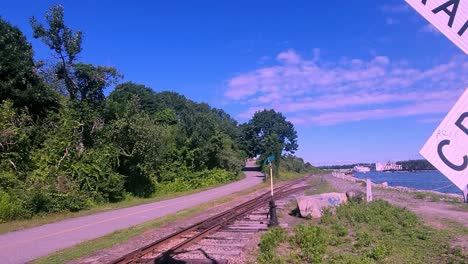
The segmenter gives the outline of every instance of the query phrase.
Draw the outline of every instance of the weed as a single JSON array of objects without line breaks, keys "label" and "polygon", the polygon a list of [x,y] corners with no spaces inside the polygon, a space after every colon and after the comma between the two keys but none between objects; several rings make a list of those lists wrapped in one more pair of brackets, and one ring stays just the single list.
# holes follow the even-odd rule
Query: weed
[{"label": "weed", "polygon": [[270,229],[262,236],[259,247],[260,247],[260,254],[257,258],[258,263],[282,263],[282,260],[276,256],[275,251],[279,244],[287,239],[287,235],[285,231],[280,227],[276,227]]},{"label": "weed", "polygon": [[311,263],[318,263],[322,262],[322,258],[330,239],[330,235],[327,230],[319,226],[311,225],[298,225],[295,229],[295,235],[293,238],[294,243],[301,248],[302,253],[305,259]]},{"label": "weed", "polygon": [[389,255],[390,251],[388,247],[385,244],[381,243],[372,248],[367,254],[367,257],[373,259],[377,261],[382,261],[385,257]]}]

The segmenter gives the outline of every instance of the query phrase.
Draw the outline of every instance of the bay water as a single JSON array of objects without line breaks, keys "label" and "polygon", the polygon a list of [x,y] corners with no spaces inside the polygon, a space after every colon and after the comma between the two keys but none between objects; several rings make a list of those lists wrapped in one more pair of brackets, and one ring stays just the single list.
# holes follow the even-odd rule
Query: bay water
[{"label": "bay water", "polygon": [[402,172],[377,172],[373,171],[364,173],[360,172],[354,172],[355,177],[364,179],[369,178],[375,183],[387,182],[389,186],[401,186],[408,187],[420,190],[431,190],[446,193],[450,193],[461,194],[461,190],[449,181],[441,172],[435,170],[433,171]]}]

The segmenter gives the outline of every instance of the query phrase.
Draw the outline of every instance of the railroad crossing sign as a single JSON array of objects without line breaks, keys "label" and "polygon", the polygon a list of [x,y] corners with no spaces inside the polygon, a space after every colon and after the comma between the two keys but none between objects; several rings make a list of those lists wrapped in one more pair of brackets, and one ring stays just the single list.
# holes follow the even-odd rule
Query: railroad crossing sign
[{"label": "railroad crossing sign", "polygon": [[440,171],[459,188],[465,193],[465,199],[467,199],[468,186],[468,88],[466,88],[464,93],[440,124],[433,134],[428,140],[420,151],[420,154],[424,157]]},{"label": "railroad crossing sign", "polygon": [[465,54],[468,54],[468,0],[404,0],[412,7],[455,44],[465,52]]}]

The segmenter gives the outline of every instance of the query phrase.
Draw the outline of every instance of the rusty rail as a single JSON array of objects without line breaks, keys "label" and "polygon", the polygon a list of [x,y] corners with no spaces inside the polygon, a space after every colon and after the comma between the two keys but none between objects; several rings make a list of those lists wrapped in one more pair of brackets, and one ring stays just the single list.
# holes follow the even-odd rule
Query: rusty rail
[{"label": "rusty rail", "polygon": [[[175,239],[178,239],[194,231],[198,231],[199,233],[174,246],[168,250],[161,253],[159,257],[149,260],[152,263],[164,263],[174,254],[180,253],[183,249],[197,242],[207,236],[215,232],[224,226],[237,219],[258,208],[266,205],[271,198],[270,192],[265,192],[257,197],[216,215],[187,227],[183,229],[153,242],[115,260],[108,264],[117,264],[140,263],[138,260],[146,255],[151,253],[157,248]],[[275,189],[274,199],[276,199],[307,188],[306,186],[290,189],[294,185],[300,181],[296,181],[281,186]]]}]

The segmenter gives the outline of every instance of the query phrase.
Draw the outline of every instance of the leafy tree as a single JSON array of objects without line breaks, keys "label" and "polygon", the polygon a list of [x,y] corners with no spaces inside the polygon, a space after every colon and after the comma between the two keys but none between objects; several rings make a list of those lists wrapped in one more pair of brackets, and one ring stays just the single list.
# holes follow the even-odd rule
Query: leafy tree
[{"label": "leafy tree", "polygon": [[127,82],[117,85],[115,88],[109,95],[108,99],[120,104],[123,105],[127,104],[132,98],[136,96],[138,98],[139,104],[143,110],[149,113],[153,113],[157,111],[155,93],[152,89],[141,84],[137,84],[132,82]]},{"label": "leafy tree", "polygon": [[74,66],[75,72],[75,76],[78,90],[77,95],[79,100],[84,101],[91,103],[99,104],[103,102],[105,98],[104,93],[104,88],[116,83],[121,76],[115,68],[103,66],[98,66],[96,67],[90,64],[78,63]]},{"label": "leafy tree", "polygon": [[31,46],[26,40],[25,36],[18,28],[11,25],[7,22],[0,18],[0,102],[8,99],[12,100],[14,107],[19,108],[27,107],[30,113],[36,116],[44,116],[47,110],[58,108],[58,99],[56,94],[48,87],[44,84],[35,71],[35,66],[33,60],[33,52]]},{"label": "leafy tree", "polygon": [[58,5],[51,7],[49,11],[45,14],[46,21],[49,27],[47,29],[33,17],[30,20],[34,34],[34,38],[39,38],[51,49],[58,55],[59,62],[57,63],[55,71],[59,80],[64,80],[68,94],[72,100],[76,99],[78,95],[78,85],[74,79],[73,75],[74,71],[73,67],[78,54],[82,51],[81,42],[82,44],[82,32],[80,31],[75,32],[64,24],[64,9],[62,5],[58,4]]},{"label": "leafy tree", "polygon": [[176,113],[171,109],[164,109],[155,113],[155,119],[157,123],[164,125],[169,125],[167,126],[175,125],[178,123]]},{"label": "leafy tree", "polygon": [[93,148],[83,149],[77,144],[82,134],[83,125],[80,121],[80,114],[69,103],[64,106],[59,113],[50,116],[43,123],[40,129],[45,135],[45,140],[31,153],[33,164],[33,169],[29,175],[27,180],[29,185],[48,194],[51,193],[71,195],[71,194],[82,195],[86,195],[84,199],[91,199],[97,201],[117,201],[123,198],[123,177],[114,171],[118,160],[117,150],[112,145],[96,144]]},{"label": "leafy tree", "polygon": [[29,159],[28,154],[30,147],[30,140],[29,136],[32,123],[30,116],[24,113],[18,113],[14,107],[12,101],[7,100],[0,104],[0,173],[2,170],[5,175],[9,174],[15,177],[21,176],[27,168]]},{"label": "leafy tree", "polygon": [[116,82],[121,76],[115,68],[102,66],[94,66],[90,64],[77,63],[77,56],[82,50],[81,44],[82,42],[82,31],[73,32],[64,22],[64,7],[59,4],[49,9],[45,16],[48,28],[44,27],[33,16],[30,21],[32,26],[35,38],[39,38],[51,49],[57,54],[58,60],[55,66],[55,73],[58,80],[63,80],[70,100],[79,100],[100,104],[104,99],[103,89]]},{"label": "leafy tree", "polygon": [[111,143],[117,147],[119,155],[119,163],[117,170],[119,173],[126,176],[125,183],[125,189],[135,195],[139,196],[148,197],[155,191],[154,184],[158,179],[161,165],[166,161],[167,149],[171,144],[172,136],[171,129],[161,126],[148,114],[140,109],[138,98],[134,97],[125,107],[124,114],[109,125],[106,130],[106,136]]},{"label": "leafy tree", "polygon": [[285,171],[298,173],[311,172],[315,170],[316,172],[316,170],[309,162],[305,163],[303,159],[290,154],[289,154],[282,156],[281,168],[285,170]]},{"label": "leafy tree", "polygon": [[244,148],[250,157],[254,157],[258,155],[267,155],[274,154],[279,158],[283,152],[294,153],[298,149],[297,138],[297,134],[292,123],[286,120],[286,118],[280,113],[273,110],[264,110],[255,113],[252,119],[247,123],[241,126],[243,136],[242,137],[244,142]]}]

